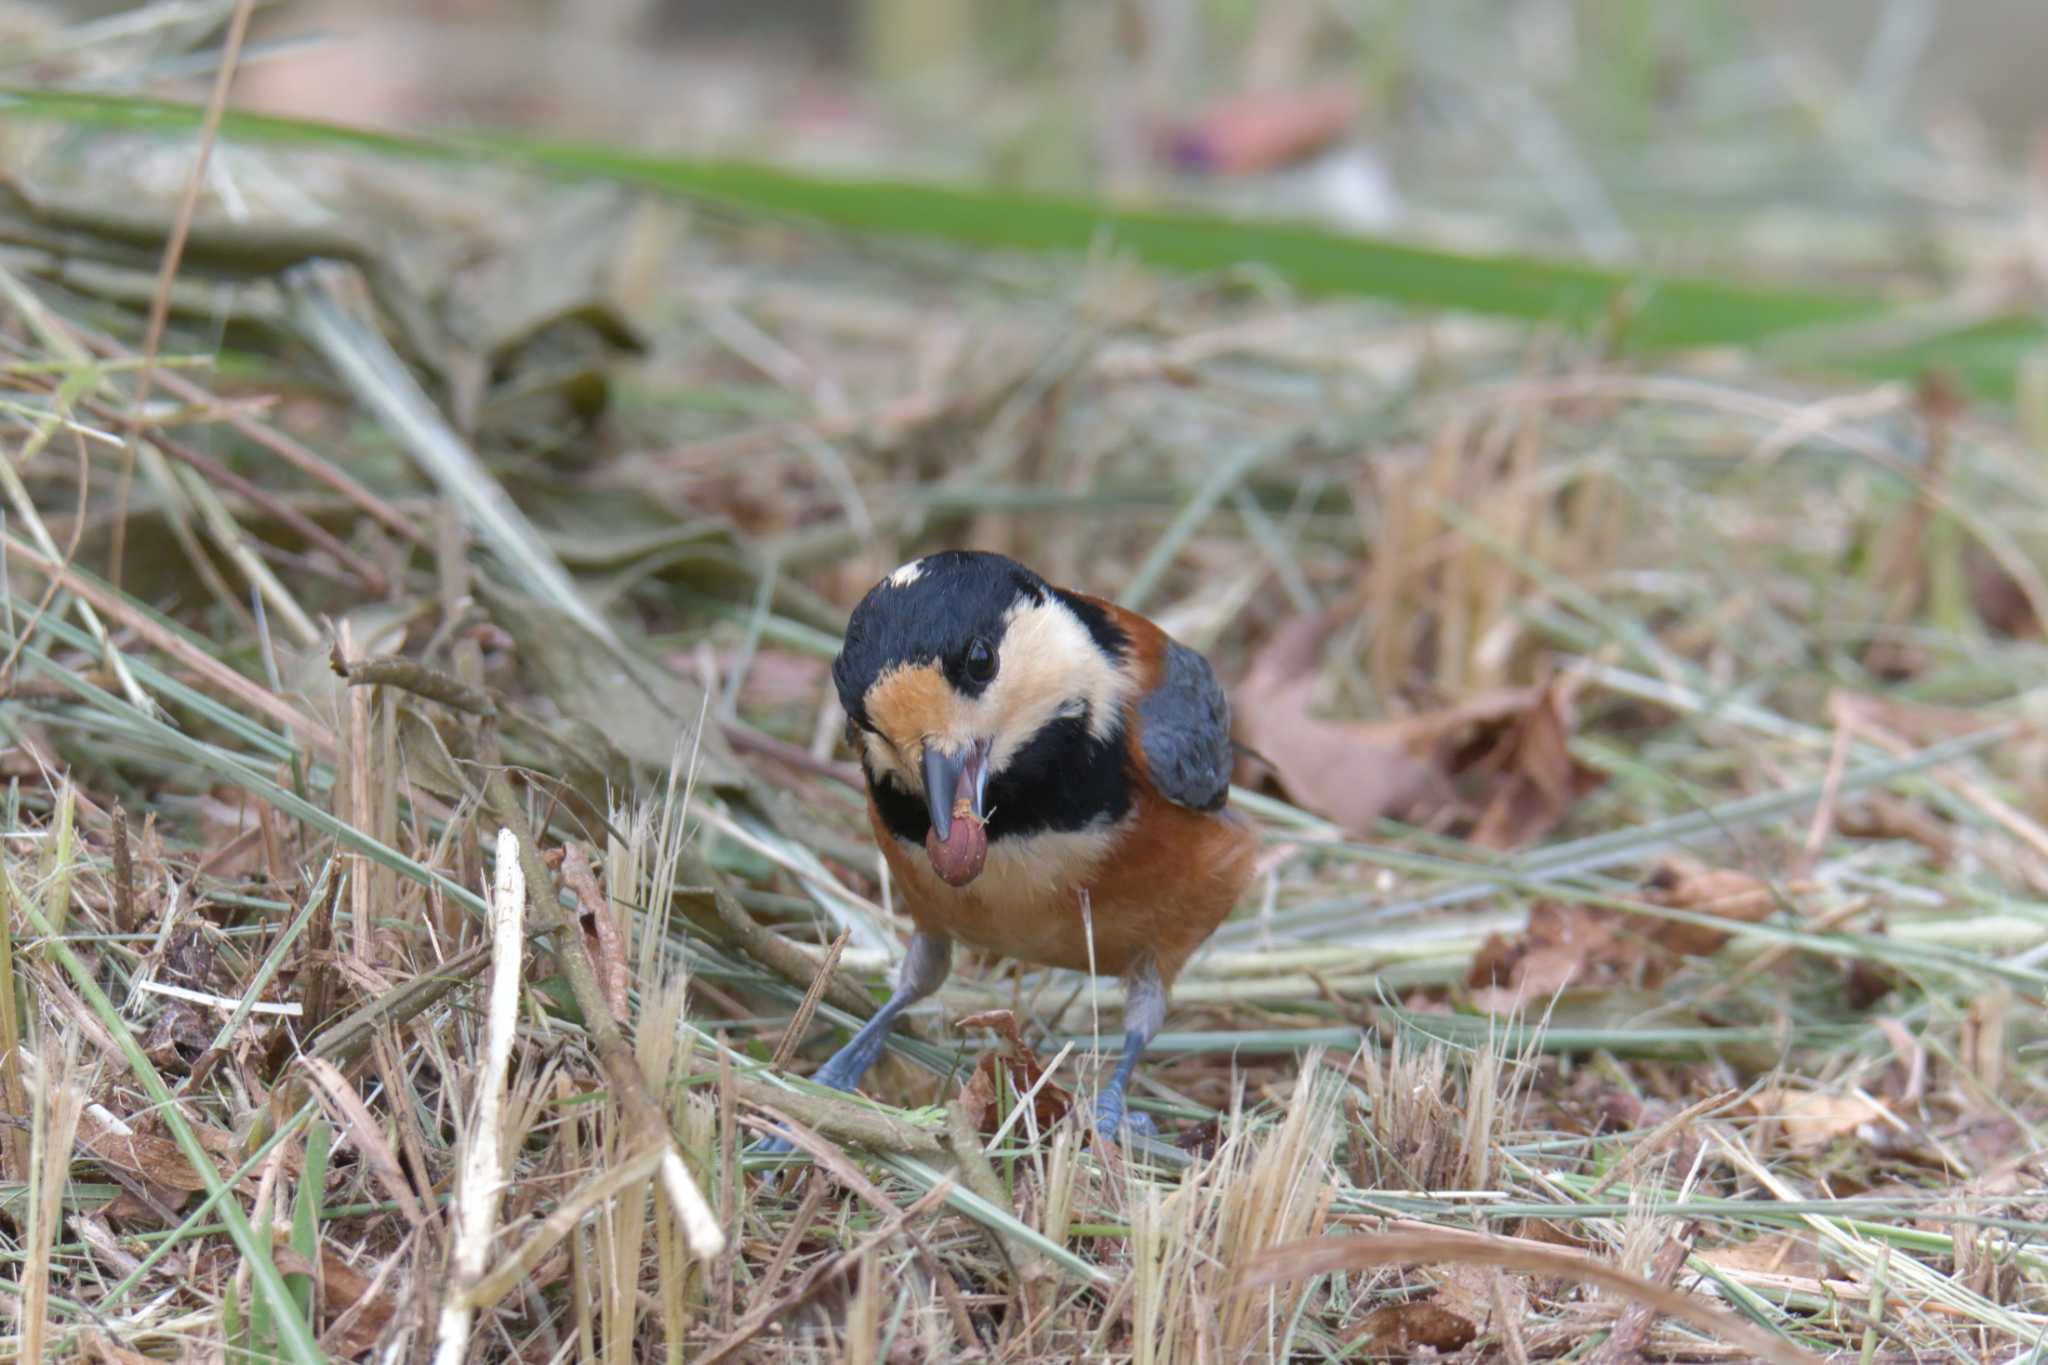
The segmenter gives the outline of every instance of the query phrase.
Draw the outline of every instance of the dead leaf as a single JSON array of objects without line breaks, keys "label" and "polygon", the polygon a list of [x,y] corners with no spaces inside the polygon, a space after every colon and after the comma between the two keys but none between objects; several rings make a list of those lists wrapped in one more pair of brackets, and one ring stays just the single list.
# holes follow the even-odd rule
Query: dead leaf
[{"label": "dead leaf", "polygon": [[1482,847],[1505,851],[1532,842],[1558,827],[1580,799],[1603,783],[1606,775],[1576,760],[1567,747],[1571,726],[1568,704],[1555,680],[1544,687],[1524,710],[1507,718],[1493,742],[1469,765],[1456,765],[1460,787],[1477,787],[1486,793],[1482,816],[1468,838]]},{"label": "dead leaf", "polygon": [[1993,634],[2013,638],[2028,638],[2040,636],[2042,628],[2024,589],[2001,564],[1974,539],[1965,547],[1963,559],[1969,600],[1978,617]]},{"label": "dead leaf", "polygon": [[563,197],[542,207],[535,222],[467,269],[457,272],[448,291],[447,318],[461,339],[502,366],[550,328],[576,321],[607,346],[628,352],[645,349],[634,314],[646,312],[646,301],[625,284],[621,263],[627,254],[621,244],[631,221],[630,205],[612,189],[599,187]]},{"label": "dead leaf", "polygon": [[1856,1134],[1870,1141],[1882,1135],[1886,1114],[1875,1101],[1860,1095],[1771,1088],[1758,1093],[1749,1103],[1756,1114],[1777,1117],[1787,1142],[1797,1151],[1814,1152],[1824,1148],[1837,1139]]},{"label": "dead leaf", "polygon": [[217,954],[213,941],[202,927],[188,923],[173,932],[165,948],[162,975],[172,983],[196,990],[208,990],[217,960]]},{"label": "dead leaf", "polygon": [[1346,1343],[1359,1345],[1367,1359],[1405,1360],[1422,1351],[1444,1356],[1463,1349],[1478,1337],[1477,1327],[1470,1319],[1431,1302],[1421,1301],[1381,1305],[1371,1311],[1345,1336]]},{"label": "dead leaf", "polygon": [[1437,1289],[1428,1302],[1474,1324],[1485,1325],[1495,1313],[1496,1287],[1503,1274],[1498,1270],[1452,1263],[1443,1266],[1437,1274]]},{"label": "dead leaf", "polygon": [[[1704,956],[1720,949],[1730,934],[1708,926],[1652,919],[1616,909],[1542,900],[1531,908],[1528,926],[1518,937],[1494,933],[1480,947],[1466,976],[1473,1005],[1488,1012],[1509,1013],[1566,992],[1656,988],[1675,970],[1682,956]],[[1780,904],[1768,884],[1748,874],[1675,858],[1659,866],[1645,885],[1644,901],[1739,922],[1756,922]]]},{"label": "dead leaf", "polygon": [[1827,1267],[1810,1239],[1788,1233],[1773,1233],[1758,1237],[1749,1242],[1695,1252],[1707,1263],[1725,1271],[1823,1278]]},{"label": "dead leaf", "polygon": [[[1752,875],[1731,869],[1714,869],[1690,859],[1674,857],[1659,865],[1645,885],[1644,900],[1663,906],[1750,924],[1763,920],[1779,903],[1768,885]],[[1707,926],[1673,921],[1658,921],[1650,932],[1655,942],[1680,955],[1705,956],[1717,951],[1731,935]]]},{"label": "dead leaf", "polygon": [[387,1292],[378,1292],[375,1278],[350,1265],[325,1244],[320,1245],[318,1266],[287,1244],[279,1243],[272,1253],[279,1270],[286,1275],[303,1275],[314,1278],[319,1286],[323,1331],[355,1308],[355,1314],[335,1338],[321,1342],[324,1347],[345,1358],[351,1358],[375,1346],[397,1307]]},{"label": "dead leaf", "polygon": [[[958,1096],[971,1121],[985,1135],[994,1135],[1003,1117],[999,1103],[997,1065],[1004,1067],[1012,1096],[1023,1096],[1044,1076],[1044,1067],[1022,1037],[1012,1011],[996,1009],[965,1017],[957,1023],[960,1028],[988,1028],[1000,1035],[1000,1048],[983,1054]],[[1049,1131],[1072,1107],[1072,1095],[1049,1081],[1039,1086],[1033,1101],[1033,1113],[1039,1132]]]},{"label": "dead leaf", "polygon": [[1212,1117],[1186,1129],[1174,1138],[1174,1145],[1198,1162],[1209,1160],[1215,1156],[1222,1144],[1222,1123],[1219,1117]]},{"label": "dead leaf", "polygon": [[1488,1012],[1511,1013],[1569,990],[1607,990],[1650,986],[1652,952],[1647,940],[1618,933],[1611,914],[1592,907],[1544,900],[1531,908],[1528,926],[1520,937],[1492,934],[1476,954],[1467,979],[1473,1005]]},{"label": "dead leaf", "polygon": [[1356,89],[1348,84],[1303,91],[1277,91],[1240,95],[1220,103],[1173,131],[1168,141],[1169,157],[1179,169],[1208,174],[1245,175],[1278,169],[1310,155],[1338,138],[1356,121],[1362,106]]},{"label": "dead leaf", "polygon": [[475,799],[475,790],[450,748],[447,735],[423,709],[409,702],[401,702],[396,706],[395,719],[402,774],[406,780],[426,792],[451,802]]},{"label": "dead leaf", "polygon": [[78,1149],[92,1160],[124,1172],[155,1188],[185,1194],[207,1189],[207,1183],[191,1166],[175,1141],[136,1129],[125,1134],[87,1108],[80,1117],[76,1143]]},{"label": "dead leaf", "polygon": [[174,1074],[184,1074],[212,1043],[217,1027],[203,1009],[194,1003],[174,998],[168,998],[163,1001],[142,1043],[144,1053],[158,1070]]},{"label": "dead leaf", "polygon": [[1335,613],[1289,621],[1266,645],[1237,689],[1233,709],[1240,740],[1267,764],[1288,798],[1355,834],[1369,835],[1383,817],[1433,824],[1470,824],[1472,840],[1497,849],[1511,848],[1547,833],[1604,777],[1571,757],[1567,744],[1573,718],[1558,686],[1510,691],[1390,721],[1364,722],[1329,719],[1314,714],[1320,650],[1341,616]]},{"label": "dead leaf", "polygon": [[1323,719],[1310,713],[1317,685],[1315,671],[1321,647],[1339,618],[1335,614],[1298,618],[1283,626],[1261,651],[1237,690],[1233,714],[1242,740],[1272,767],[1276,779],[1292,800],[1352,832],[1368,834],[1382,817],[1403,814],[1424,798],[1449,799],[1450,792],[1436,768],[1408,748],[1410,726],[1403,722],[1364,723]]}]

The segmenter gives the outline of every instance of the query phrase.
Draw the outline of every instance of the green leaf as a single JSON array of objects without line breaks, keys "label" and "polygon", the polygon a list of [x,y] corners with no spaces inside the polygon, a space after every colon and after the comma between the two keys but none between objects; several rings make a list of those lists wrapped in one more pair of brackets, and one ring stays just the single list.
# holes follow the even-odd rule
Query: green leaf
[{"label": "green leaf", "polygon": [[[1755,345],[1773,337],[1843,331],[1840,341],[1800,348],[1801,364],[1888,376],[1943,365],[1982,395],[2010,396],[2018,360],[2048,342],[2048,329],[2021,312],[1899,345],[1856,341],[1863,327],[1900,311],[1877,293],[1759,284],[1712,277],[1624,271],[1532,256],[1451,251],[1290,222],[1236,219],[1214,213],[1125,205],[1014,189],[816,175],[750,163],[663,156],[621,148],[511,134],[405,135],[274,116],[230,112],[221,136],[242,141],[338,147],[416,159],[511,161],[570,177],[611,179],[764,215],[877,234],[935,240],[982,249],[1083,252],[1109,245],[1157,268],[1208,274],[1256,262],[1265,276],[1307,295],[1363,295],[1416,306],[1585,327],[1613,323],[1619,345],[1633,351]],[[173,133],[197,127],[203,111],[196,105],[114,94],[0,88],[0,108],[12,116]]]},{"label": "green leaf", "polygon": [[[290,1243],[293,1250],[317,1267],[320,1253],[320,1228],[322,1220],[322,1195],[326,1178],[332,1132],[325,1120],[314,1122],[308,1133],[305,1156],[294,1207]],[[286,1275],[285,1280],[307,1321],[312,1321],[314,1283],[311,1275]]]}]

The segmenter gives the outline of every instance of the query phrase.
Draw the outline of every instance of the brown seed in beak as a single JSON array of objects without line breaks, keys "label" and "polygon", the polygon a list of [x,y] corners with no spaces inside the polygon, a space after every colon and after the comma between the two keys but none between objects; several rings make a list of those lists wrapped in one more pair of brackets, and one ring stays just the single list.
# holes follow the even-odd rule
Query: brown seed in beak
[{"label": "brown seed in beak", "polygon": [[981,739],[959,750],[943,749],[927,743],[920,762],[931,825],[924,842],[935,872],[951,886],[965,886],[981,872],[987,855],[986,813],[985,804],[988,779],[989,741]]},{"label": "brown seed in beak", "polygon": [[942,880],[955,887],[962,887],[973,881],[984,868],[988,847],[988,840],[982,817],[975,813],[970,799],[964,792],[953,802],[947,838],[940,840],[936,826],[927,831],[925,844],[933,869]]}]

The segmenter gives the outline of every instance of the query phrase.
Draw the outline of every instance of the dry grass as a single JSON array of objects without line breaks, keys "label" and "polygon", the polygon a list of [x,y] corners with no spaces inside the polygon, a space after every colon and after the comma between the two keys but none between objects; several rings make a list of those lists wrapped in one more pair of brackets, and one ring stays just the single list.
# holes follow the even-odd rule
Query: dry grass
[{"label": "dry grass", "polygon": [[[2036,581],[2048,487],[2008,416],[1902,386],[1828,387],[1740,358],[1622,364],[1592,343],[1149,274],[1115,256],[1026,261],[853,241],[593,189],[563,227],[555,187],[469,170],[495,221],[454,213],[446,188],[389,167],[234,151],[209,173],[200,218],[286,212],[302,191],[365,196],[395,258],[467,298],[560,264],[559,243],[603,220],[616,252],[555,321],[496,348],[449,310],[431,354],[390,313],[387,275],[323,268],[232,284],[187,262],[142,404],[152,257],[87,265],[0,249],[0,419],[5,419],[0,838],[0,1319],[22,1359],[1328,1360],[1442,1350],[1476,1360],[2031,1359],[2048,1328],[2041,1005],[2048,949]],[[1188,973],[1135,1094],[1169,1140],[1118,1152],[1025,1103],[992,1139],[953,1105],[983,1043],[948,1021],[1009,1008],[1063,1090],[1088,1098],[1121,1035],[1114,984],[968,962],[852,1102],[800,1081],[873,1000],[901,941],[845,762],[826,666],[844,605],[912,552],[960,543],[1010,551],[1057,579],[1137,602],[1238,680],[1287,618],[1331,613],[1314,699],[1330,715],[1397,719],[1548,681],[1570,700],[1569,755],[1606,780],[1512,854],[1473,846],[1473,767],[1416,820],[1349,833],[1265,790],[1242,794],[1267,843],[1259,888]],[[140,142],[15,137],[0,166],[56,197],[124,176]],[[1672,855],[1742,875],[1741,893],[1690,896]],[[1524,974],[1526,1008],[1503,1015],[1474,954]],[[1537,908],[1577,939],[1507,951]],[[606,311],[631,296],[644,352],[620,351]],[[804,1155],[781,1164],[746,1149],[781,1126]]]}]

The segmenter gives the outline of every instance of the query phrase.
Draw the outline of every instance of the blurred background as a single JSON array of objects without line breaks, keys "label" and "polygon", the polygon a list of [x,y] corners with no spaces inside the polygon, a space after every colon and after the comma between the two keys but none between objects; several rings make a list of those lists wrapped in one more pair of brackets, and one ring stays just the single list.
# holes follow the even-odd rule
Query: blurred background
[{"label": "blurred background", "polygon": [[[1880,268],[1930,252],[1929,218],[1953,214],[1989,227],[2014,214],[2048,116],[2032,59],[2048,19],[2024,0],[1839,0],[1700,6],[1609,0],[1276,0],[1071,0],[1017,7],[988,0],[733,0],[629,0],[322,4],[260,4],[235,88],[238,106],[397,130],[514,127],[659,151],[1140,198],[1205,202],[1476,245],[1539,245],[1600,260],[1800,270],[1822,242],[1835,269]],[[195,95],[227,5],[12,4],[0,10],[14,77]]]},{"label": "blurred background", "polygon": [[1696,265],[1743,262],[1792,271],[1816,241],[1874,265],[1914,248],[1882,210],[2000,216],[2048,125],[2034,53],[2048,33],[2048,16],[2024,1],[1840,0],[1697,6],[1613,0],[1280,0],[1276,3],[1130,0],[1013,6],[988,0],[730,3],[615,0],[562,5],[453,2],[267,6],[255,38],[277,46],[237,83],[249,107],[401,129],[513,125],[667,151],[1154,199],[1194,200],[1477,245],[1537,244],[1598,259]]},{"label": "blurred background", "polygon": [[[533,847],[590,846],[621,936],[616,981],[673,1011],[675,1124],[737,1253],[698,1273],[631,1217],[606,1227],[630,1275],[566,1270],[489,1310],[539,1360],[574,1338],[700,1346],[763,1329],[748,1300],[829,1254],[806,1230],[853,1207],[763,1194],[732,1142],[732,1068],[771,1086],[825,1056],[900,950],[828,672],[847,610],[878,576],[924,550],[972,544],[1145,612],[1216,661],[1249,748],[1238,795],[1264,839],[1258,892],[1190,969],[1139,1090],[1207,1182],[1008,1136],[1015,1205],[973,1220],[1129,1288],[1133,1221],[1170,1207],[1151,1286],[1029,1309],[985,1241],[951,1235],[886,1282],[927,1359],[1003,1337],[1026,1360],[1201,1341],[1211,1361],[1312,1341],[1334,1359],[1424,1299],[1472,1331],[1439,1344],[1481,1358],[1526,1319],[1529,1359],[1580,1349],[1620,1308],[1540,1274],[1467,1282],[1374,1270],[1298,1290],[1299,1312],[1214,1320],[1221,1273],[1327,1221],[1399,1215],[1462,1230],[1493,1216],[1641,1274],[1667,1245],[1774,1333],[1866,1359],[2034,1359],[2048,1321],[2048,1220],[2023,1157],[2048,1143],[2040,1000],[2048,987],[2048,750],[2041,742],[2048,610],[2048,7],[2014,0],[1048,0],[655,0],[0,4],[0,639],[4,871],[47,900],[128,1005],[96,1037],[131,1029],[217,1128],[246,1130],[296,1048],[368,1046],[322,1024],[376,1010],[482,939],[463,903],[500,820],[530,820]],[[1119,991],[988,962],[965,964],[870,1091],[904,1121],[960,1088],[980,1046],[938,1022],[998,1007],[1085,1077]],[[381,1032],[375,1104],[422,1189],[453,1180],[454,1128],[413,1118],[468,1103],[469,1015],[425,1003]],[[321,1176],[344,1260],[405,1260],[379,1316],[320,1323],[368,1348],[432,1306],[440,1254],[357,1164]],[[158,1294],[125,1321],[158,1344],[243,1331],[172,1262],[122,1281]],[[257,1038],[161,1004],[140,980],[235,1000],[257,983],[305,1012]],[[570,1048],[575,1099],[520,1092],[560,1132],[610,1135],[618,1079]],[[545,1213],[588,1175],[574,1142],[519,1149],[521,1212]],[[827,1343],[874,1319],[840,1272],[788,1319]],[[47,1278],[114,1321],[90,1248],[67,1242]],[[337,675],[380,654],[482,692]],[[1668,1321],[1632,1348],[1601,1360],[1696,1358]],[[813,1018],[803,991],[839,936],[845,973]],[[52,968],[22,988],[51,1021],[77,1012]],[[119,1061],[94,1096],[123,1114],[150,1109]],[[573,1029],[567,986],[547,976],[534,1016]],[[886,1162],[877,1177],[906,1205],[932,1180]],[[696,786],[665,785],[683,735]],[[0,1128],[10,1180],[29,1150]]]}]

